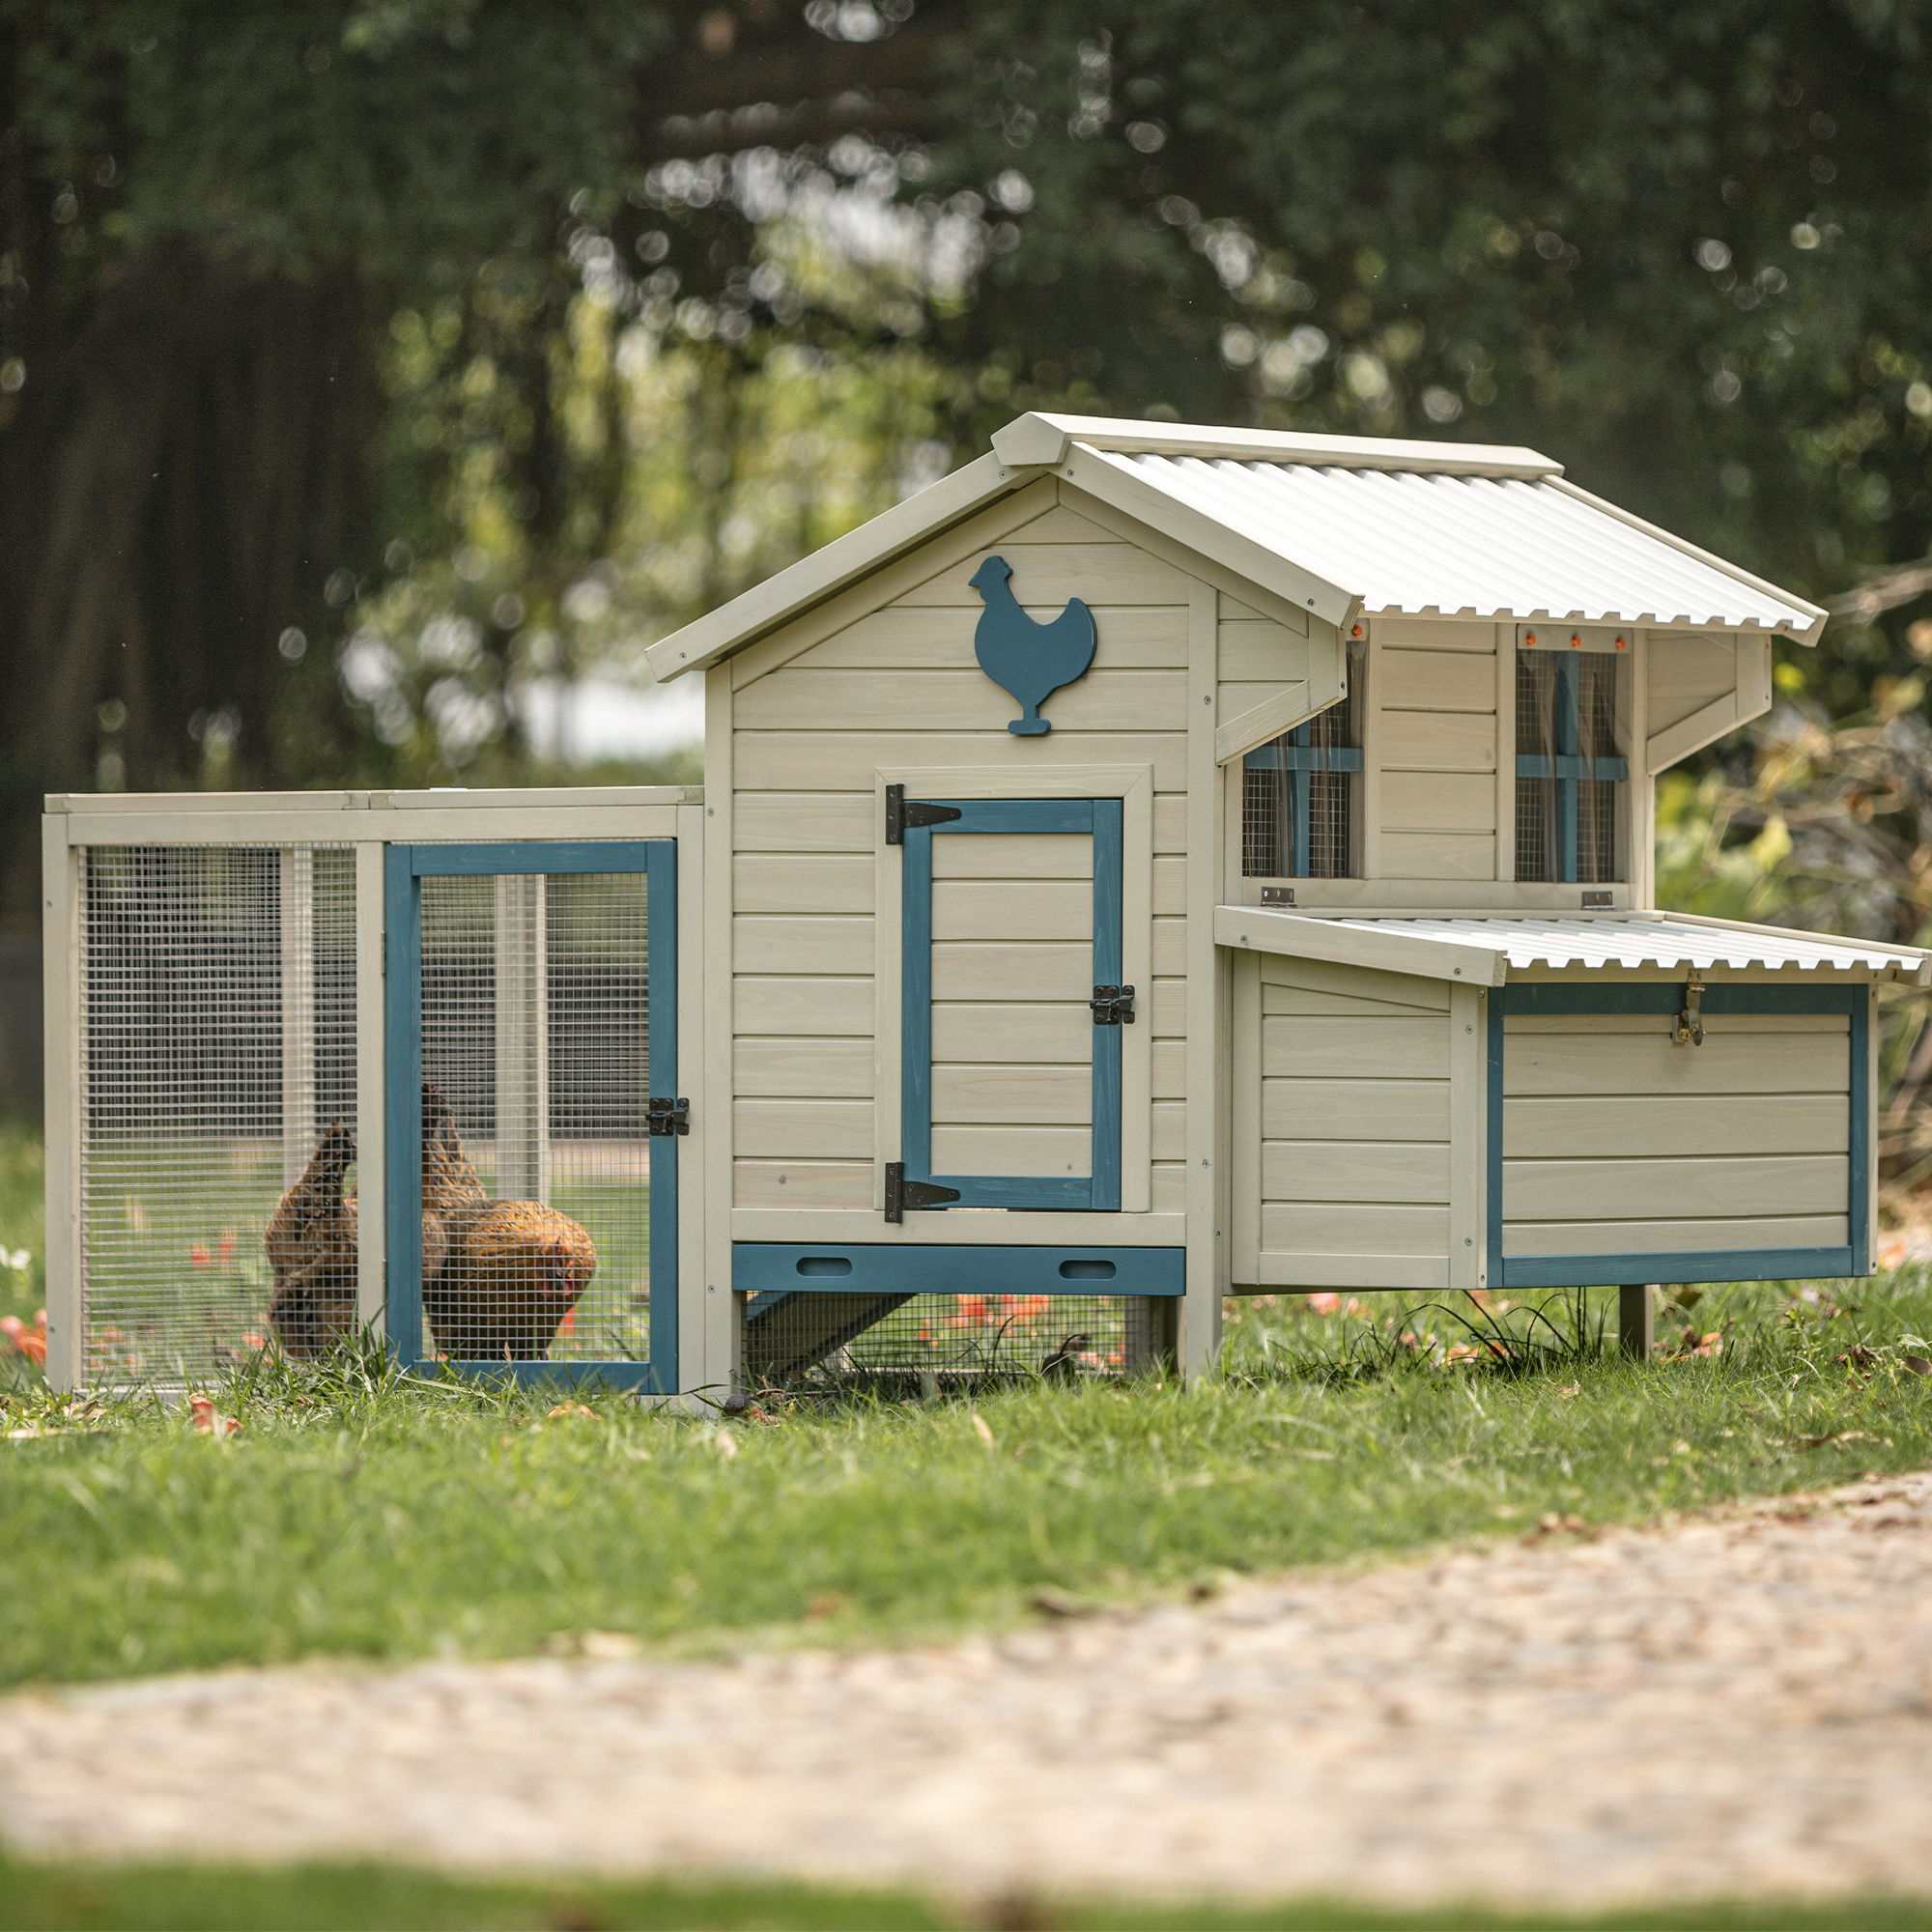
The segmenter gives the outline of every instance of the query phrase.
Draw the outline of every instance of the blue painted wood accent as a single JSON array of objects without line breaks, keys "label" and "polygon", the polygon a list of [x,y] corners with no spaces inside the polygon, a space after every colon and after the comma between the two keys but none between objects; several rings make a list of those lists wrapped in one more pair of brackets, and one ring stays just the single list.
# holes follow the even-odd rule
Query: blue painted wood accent
[{"label": "blue painted wood accent", "polygon": [[1699,1003],[1706,1015],[1842,1012],[1848,1015],[1848,1221],[1853,1240],[1844,1247],[1505,1257],[1502,1252],[1504,1062],[1508,1014],[1676,1014],[1683,1003],[1683,982],[1623,982],[1604,984],[1548,983],[1511,985],[1489,992],[1487,1162],[1488,1277],[1491,1288],[1609,1286],[1638,1283],[1711,1283],[1861,1276],[1871,1272],[1869,1225],[1865,1207],[1869,1186],[1872,1110],[1868,1062],[1870,990],[1862,985],[1802,986],[1762,983],[1707,985]]},{"label": "blue painted wood accent", "polygon": [[677,1094],[677,853],[674,839],[638,841],[515,842],[462,845],[389,845],[384,854],[385,1025],[386,1321],[390,1351],[412,1371],[497,1378],[523,1383],[674,1393],[678,1384],[678,1135],[649,1139],[651,1354],[649,1361],[434,1362],[424,1349],[421,1272],[422,1109],[421,880],[429,876],[487,876],[575,873],[645,874],[645,957],[648,991],[647,1081],[651,1094]]},{"label": "blue painted wood accent", "polygon": [[411,863],[413,847],[390,844],[384,852],[385,1050],[384,1121],[385,1243],[385,1326],[388,1350],[407,1367],[419,1368],[423,1360],[421,1209],[422,1186],[422,1065],[420,890]]},{"label": "blue painted wood accent", "polygon": [[1492,1286],[1513,1288],[1698,1283],[1702,1284],[1821,1278],[1847,1278],[1864,1271],[1855,1266],[1856,1256],[1852,1247],[1810,1248],[1568,1256],[1511,1257],[1502,1264],[1500,1281],[1492,1275]]},{"label": "blue painted wood accent", "polygon": [[543,843],[506,842],[465,844],[421,844],[408,847],[415,876],[484,876],[582,873],[613,874],[646,871],[648,845],[665,841],[606,841],[584,840]]},{"label": "blue painted wood accent", "polygon": [[[758,1295],[800,1293],[998,1293],[1179,1296],[1184,1290],[1184,1250],[1178,1247],[918,1245],[906,1243],[848,1244],[739,1243],[733,1246],[733,1288]],[[817,1271],[839,1262],[849,1264],[840,1272]]]},{"label": "blue painted wood accent", "polygon": [[939,1174],[932,1172],[931,993],[932,838],[998,834],[1077,834],[1093,838],[1094,984],[1119,984],[1123,965],[1123,807],[1121,800],[934,800],[959,811],[958,818],[931,827],[906,827],[902,848],[901,1079],[901,1154],[907,1179],[958,1189],[960,1207],[993,1207],[1068,1211],[1119,1211],[1121,1193],[1122,1028],[1094,1027],[1092,1055],[1092,1152],[1088,1177],[1014,1177]]},{"label": "blue painted wood accent", "polygon": [[1010,587],[1011,566],[997,554],[984,559],[969,581],[985,607],[976,626],[975,654],[983,671],[1024,707],[1022,717],[1009,723],[1007,729],[1018,735],[1044,735],[1052,724],[1038,715],[1038,707],[1053,692],[1083,677],[1094,662],[1097,630],[1092,611],[1079,597],[1071,598],[1057,616],[1045,622],[1037,621],[1020,606]]}]

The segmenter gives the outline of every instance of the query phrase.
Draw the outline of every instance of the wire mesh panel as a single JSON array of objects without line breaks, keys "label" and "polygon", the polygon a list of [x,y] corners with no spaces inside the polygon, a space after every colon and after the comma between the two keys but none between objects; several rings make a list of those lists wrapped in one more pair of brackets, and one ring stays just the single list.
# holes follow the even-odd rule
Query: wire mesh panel
[{"label": "wire mesh panel", "polygon": [[1621,660],[1603,651],[1524,652],[1518,656],[1516,717],[1517,756],[1516,875],[1520,881],[1609,883],[1621,876],[1618,827],[1622,781],[1627,775],[1618,710],[1622,690]]},{"label": "wire mesh panel", "polygon": [[80,883],[78,1150],[82,1376],[90,1381],[175,1380],[244,1359],[275,1338],[298,1354],[355,1329],[355,995],[354,855],[347,847],[302,846],[115,846],[83,851]]},{"label": "wire mesh panel", "polygon": [[651,1035],[647,885],[643,871],[429,875],[420,880],[423,1352],[457,1360],[644,1362],[652,1356],[651,1170],[648,1106]]},{"label": "wire mesh panel", "polygon": [[965,1386],[1000,1380],[1104,1378],[1151,1370],[1163,1358],[1166,1307],[1160,1297],[980,1293],[895,1295],[777,1292],[750,1298],[745,1328],[745,1369],[752,1383],[809,1386]]},{"label": "wire mesh panel", "polygon": [[1246,877],[1343,878],[1353,874],[1356,786],[1363,762],[1358,726],[1358,699],[1353,694],[1303,724],[1247,754],[1243,772],[1242,870]]}]

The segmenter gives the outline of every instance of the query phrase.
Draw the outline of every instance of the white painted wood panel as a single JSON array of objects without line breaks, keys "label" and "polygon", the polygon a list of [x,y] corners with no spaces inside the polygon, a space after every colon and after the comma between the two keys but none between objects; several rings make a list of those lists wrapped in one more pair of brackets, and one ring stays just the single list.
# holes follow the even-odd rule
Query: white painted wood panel
[{"label": "white painted wood panel", "polygon": [[1493,713],[1495,706],[1494,668],[1486,653],[1378,648],[1377,657],[1378,688],[1383,709],[1438,713]]},{"label": "white painted wood panel", "polygon": [[1085,940],[1091,949],[1093,928],[1092,889],[1088,881],[935,880],[931,907],[933,942],[984,941]]},{"label": "white painted wood panel", "polygon": [[740,1037],[733,1043],[734,1091],[739,1096],[870,1098],[873,1091],[873,1058],[869,1039],[842,1037],[815,1038]]},{"label": "white painted wood panel", "polygon": [[738,1034],[803,1036],[871,1036],[874,988],[870,978],[771,978],[739,975],[733,984],[733,1031]]},{"label": "white painted wood panel", "polygon": [[[740,729],[819,730],[835,734],[873,728],[898,731],[913,723],[925,729],[1003,731],[1019,707],[1006,691],[971,663],[963,668],[908,672],[784,668],[760,679],[735,696],[736,720]],[[1097,662],[1086,676],[1056,691],[1046,701],[1045,713],[1056,730],[1126,731],[1174,729],[1184,712],[1184,674],[1179,671],[1102,668]]]},{"label": "white painted wood panel", "polygon": [[1184,1161],[1157,1161],[1151,1166],[1151,1212],[1180,1215],[1185,1211],[1187,1171]]},{"label": "white painted wood panel", "polygon": [[1182,977],[1186,971],[1187,921],[1181,917],[1164,916],[1154,918],[1151,923],[1151,962],[1155,977]]},{"label": "white painted wood panel", "polygon": [[1380,818],[1384,840],[1393,833],[1411,832],[1493,834],[1496,820],[1496,788],[1493,775],[1434,772],[1428,774],[1385,771],[1380,781]]},{"label": "white painted wood panel", "polygon": [[936,879],[1065,879],[1091,880],[1093,868],[1093,839],[1088,834],[937,835],[930,840],[932,876]]},{"label": "white painted wood panel", "polygon": [[873,1151],[873,1116],[871,1100],[803,1098],[741,1098],[735,1102],[733,1113],[734,1147],[740,1155],[806,1159],[849,1157],[869,1159]]},{"label": "white painted wood panel", "polygon": [[1378,718],[1378,761],[1383,771],[1493,773],[1496,763],[1496,723],[1493,715],[1383,711]]},{"label": "white painted wood panel", "polygon": [[1361,1018],[1373,1016],[1412,1019],[1426,1016],[1424,1011],[1410,1005],[1370,1000],[1299,986],[1264,983],[1261,989],[1261,1011],[1269,1016],[1320,1017],[1328,1016]]},{"label": "white painted wood panel", "polygon": [[1260,954],[1257,968],[1263,987],[1299,987],[1356,999],[1364,1014],[1375,1013],[1391,1005],[1444,1014],[1450,1010],[1451,989],[1445,980],[1334,961],[1297,958],[1276,954]]},{"label": "white painted wood panel", "polygon": [[1848,1053],[1844,1036],[1795,1035],[1778,1039],[1771,1051],[1762,1036],[1710,1034],[1701,1047],[1676,1045],[1660,1031],[1653,1037],[1522,1036],[1510,1037],[1504,1060],[1504,1095],[1673,1094],[1724,1095],[1847,1092]]},{"label": "white painted wood panel", "polygon": [[1440,1260],[1447,1252],[1449,1211],[1446,1207],[1344,1203],[1313,1204],[1264,1201],[1261,1213],[1261,1245],[1264,1252],[1429,1256]]},{"label": "white painted wood panel", "polygon": [[1495,878],[1495,842],[1493,837],[1452,833],[1397,833],[1384,829],[1380,843],[1380,872],[1385,877],[1418,880],[1486,880]]},{"label": "white painted wood panel", "polygon": [[934,1123],[1004,1125],[1092,1124],[1092,1076],[1088,1067],[940,1064],[932,1068],[932,1108]]},{"label": "white painted wood panel", "polygon": [[1070,597],[1078,596],[1095,609],[1111,606],[1186,605],[1189,580],[1179,571],[1128,543],[1035,544],[1009,537],[947,568],[895,599],[891,609],[956,606],[978,611],[983,607],[970,580],[986,556],[1002,555],[1013,568],[1009,588],[1024,608],[1046,619],[1058,614]]},{"label": "white painted wood panel", "polygon": [[1423,1141],[1448,1139],[1451,1131],[1448,1080],[1322,1080],[1266,1079],[1262,1083],[1262,1132],[1267,1139]]},{"label": "white painted wood panel", "polygon": [[933,994],[936,1001],[982,999],[1006,994],[1009,988],[1025,987],[1028,997],[1043,1000],[1086,1000],[1092,989],[1092,948],[1091,940],[1026,944],[1005,944],[992,942],[937,944],[932,948]]},{"label": "white painted wood panel", "polygon": [[[980,609],[976,603],[972,608],[888,608],[864,617],[791,660],[791,668],[807,670],[829,669],[881,671],[958,669],[975,667],[974,635]],[[1144,608],[1108,607],[1104,620],[1096,620],[1096,669],[1183,669],[1186,650],[1184,610],[1172,605]],[[1031,613],[1049,621],[1056,611],[1042,608]]]},{"label": "white painted wood panel", "polygon": [[1262,1152],[1262,1185],[1264,1201],[1319,1202],[1374,1202],[1413,1205],[1445,1205],[1449,1199],[1449,1148],[1445,1143],[1264,1141]]},{"label": "white painted wood panel", "polygon": [[1141,1007],[1142,1023],[1148,1026],[1151,1037],[1167,1038],[1184,1037],[1186,1031],[1186,981],[1182,979],[1157,979],[1152,983],[1151,992]]},{"label": "white painted wood panel", "polygon": [[1185,1144],[1186,1105],[1184,1101],[1162,1101],[1151,1107],[1151,1156],[1157,1161],[1185,1159]]},{"label": "white painted wood panel", "polygon": [[1160,1040],[1153,1043],[1151,1056],[1151,1095],[1156,1100],[1184,1100],[1187,1096],[1186,1074],[1188,1042],[1178,1040]]},{"label": "white painted wood panel", "polygon": [[1737,646],[1730,636],[1678,636],[1652,633],[1647,649],[1647,733],[1655,735],[1685,720],[1715,701],[1732,695],[1738,680]]},{"label": "white painted wood panel", "polygon": [[869,914],[873,909],[874,864],[869,855],[815,853],[740,854],[734,858],[732,867],[734,904],[740,914]]},{"label": "white painted wood panel", "polygon": [[792,916],[738,918],[731,927],[735,963],[740,973],[758,975],[869,975],[874,961],[873,921],[869,918]]},{"label": "white painted wood panel", "polygon": [[847,793],[742,793],[736,798],[732,828],[735,848],[740,852],[871,852],[877,833],[874,796],[869,790]]},{"label": "white painted wood panel", "polygon": [[1706,1097],[1644,1095],[1521,1098],[1505,1107],[1504,1156],[1618,1156],[1639,1151],[1661,1157],[1847,1151],[1849,1145],[1849,1110],[1846,1096],[1834,1094],[1752,1096],[1747,1103],[1730,1094]]},{"label": "white painted wood panel", "polygon": [[931,1018],[934,1060],[962,1063],[975,1060],[1023,1064],[1092,1065],[1094,1026],[1092,1010],[1083,999],[1079,1002],[935,1002]]},{"label": "white painted wood panel", "polygon": [[757,790],[849,790],[871,783],[877,768],[975,768],[1002,774],[1023,774],[1029,762],[1075,758],[1084,763],[1151,766],[1157,790],[1179,791],[1184,781],[1185,738],[1178,731],[1087,732],[1058,723],[1047,738],[1019,739],[1000,728],[977,731],[904,728],[874,733],[769,730],[734,732],[734,757],[739,784]]},{"label": "white painted wood panel", "polygon": [[1752,1155],[1584,1160],[1561,1159],[1505,1159],[1503,1209],[1506,1221],[1592,1220],[1649,1220],[1842,1213],[1848,1200],[1849,1161],[1844,1154]]},{"label": "white painted wood panel", "polygon": [[1498,627],[1491,621],[1380,616],[1372,621],[1373,641],[1378,648],[1467,651],[1494,655]]},{"label": "white painted wood panel", "polygon": [[1446,1079],[1448,1074],[1447,1023],[1434,1019],[1265,1017],[1262,1024],[1263,1065],[1265,1076],[1347,1079]]},{"label": "white painted wood panel", "polygon": [[775,1161],[740,1158],[733,1162],[733,1203],[735,1207],[794,1209],[870,1208],[874,1208],[872,1161]]},{"label": "white painted wood panel", "polygon": [[1847,1216],[1797,1216],[1729,1220],[1613,1221],[1507,1224],[1504,1231],[1504,1255],[1521,1257],[1632,1253],[1706,1253],[1743,1249],[1800,1247],[1842,1247],[1850,1241]]},{"label": "white painted wood panel", "polygon": [[1153,802],[1151,849],[1156,854],[1185,854],[1187,849],[1185,796],[1179,793],[1164,793],[1156,796]]},{"label": "white painted wood panel", "polygon": [[1092,1173],[1092,1138],[1090,1129],[1079,1127],[937,1125],[932,1135],[932,1171],[937,1174],[1069,1177],[1084,1177]]},{"label": "white painted wood panel", "polygon": [[1219,678],[1224,682],[1260,684],[1278,688],[1283,683],[1307,681],[1310,673],[1311,647],[1309,639],[1266,620],[1230,619],[1224,616],[1219,626]]}]

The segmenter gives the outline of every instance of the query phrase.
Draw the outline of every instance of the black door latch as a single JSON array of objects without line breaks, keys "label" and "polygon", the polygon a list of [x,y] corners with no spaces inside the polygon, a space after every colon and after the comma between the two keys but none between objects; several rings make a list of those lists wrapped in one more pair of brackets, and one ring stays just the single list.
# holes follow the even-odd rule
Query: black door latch
[{"label": "black door latch", "polygon": [[653,1137],[667,1137],[674,1135],[688,1135],[690,1128],[690,1103],[687,1097],[650,1097],[647,1101],[647,1117],[648,1134]]},{"label": "black door latch", "polygon": [[902,845],[905,829],[930,826],[961,819],[963,814],[960,809],[923,801],[906,801],[904,784],[891,784],[886,787],[886,842],[891,845]]},{"label": "black door latch", "polygon": [[889,1222],[901,1222],[907,1209],[919,1210],[938,1208],[960,1199],[959,1190],[929,1182],[906,1179],[904,1162],[886,1163],[884,1219]]},{"label": "black door latch", "polygon": [[1135,1023],[1135,987],[1130,984],[1095,984],[1090,1003],[1095,1026],[1117,1026]]}]

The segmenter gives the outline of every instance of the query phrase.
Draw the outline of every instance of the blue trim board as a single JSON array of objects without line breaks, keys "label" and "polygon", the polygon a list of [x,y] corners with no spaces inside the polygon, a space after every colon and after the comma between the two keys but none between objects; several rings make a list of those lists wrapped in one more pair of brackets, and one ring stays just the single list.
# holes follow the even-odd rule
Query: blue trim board
[{"label": "blue trim board", "polygon": [[423,1374],[444,1369],[529,1383],[633,1388],[669,1394],[678,1386],[678,1136],[652,1136],[649,1141],[650,1360],[434,1362],[424,1350],[421,1235],[422,1147],[421,1143],[422,1021],[421,881],[426,876],[487,876],[574,873],[642,873],[645,881],[645,952],[648,1009],[647,1078],[651,1094],[677,1094],[677,853],[675,840],[389,845],[384,854],[386,1217],[385,1221],[386,1318],[389,1349],[404,1366]]},{"label": "blue trim board", "polygon": [[1853,1240],[1843,1247],[1505,1257],[1502,1252],[1504,1073],[1507,1043],[1505,1021],[1509,1015],[1597,1014],[1653,1014],[1665,1019],[1684,1006],[1684,981],[1614,982],[1598,985],[1569,981],[1511,985],[1490,991],[1487,1049],[1487,1176],[1488,1280],[1492,1288],[1603,1286],[1642,1283],[1709,1283],[1863,1276],[1871,1271],[1868,1214],[1872,1129],[1869,1058],[1871,989],[1865,985],[1721,984],[1703,988],[1699,1007],[1706,1015],[1844,1012],[1848,1018],[1848,1222]]},{"label": "blue trim board", "polygon": [[740,1242],[733,1246],[733,1287],[756,1295],[796,1293],[969,1293],[1179,1296],[1183,1293],[1185,1250],[1179,1247],[935,1245],[904,1243],[806,1244]]},{"label": "blue trim board", "polygon": [[907,1179],[958,1190],[958,1206],[1070,1211],[1119,1211],[1121,1196],[1122,1034],[1119,1027],[1093,1027],[1090,1173],[1080,1178],[939,1174],[932,1172],[932,839],[941,837],[1026,834],[1073,834],[1091,837],[1093,843],[1093,984],[1119,984],[1123,967],[1123,806],[1120,799],[931,800],[959,813],[957,817],[932,826],[907,826],[903,836],[901,932],[901,1154]]}]

